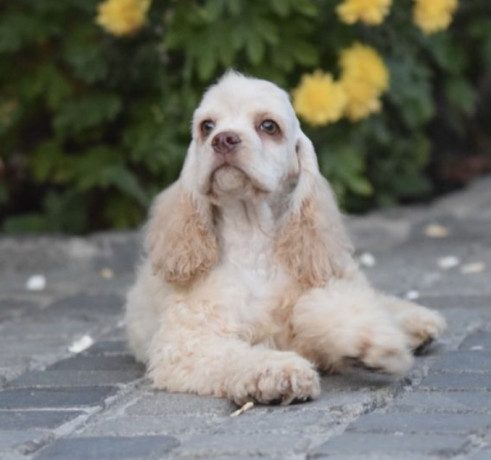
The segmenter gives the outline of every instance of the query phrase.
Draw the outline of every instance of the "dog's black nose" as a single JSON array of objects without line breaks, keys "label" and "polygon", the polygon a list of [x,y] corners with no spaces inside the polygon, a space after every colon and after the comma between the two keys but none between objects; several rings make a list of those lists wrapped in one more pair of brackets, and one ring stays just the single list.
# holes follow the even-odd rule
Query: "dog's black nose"
[{"label": "dog's black nose", "polygon": [[211,144],[215,152],[221,154],[229,153],[233,151],[241,141],[240,137],[235,133],[231,131],[226,131],[216,134],[213,138]]}]

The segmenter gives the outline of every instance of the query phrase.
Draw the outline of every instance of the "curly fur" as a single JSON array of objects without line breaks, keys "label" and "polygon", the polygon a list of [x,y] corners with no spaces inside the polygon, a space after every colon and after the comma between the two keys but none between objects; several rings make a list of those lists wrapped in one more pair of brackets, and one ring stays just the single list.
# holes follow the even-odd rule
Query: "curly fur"
[{"label": "curly fur", "polygon": [[[405,373],[413,363],[411,351],[439,336],[446,325],[442,316],[423,307],[378,292],[368,283],[352,257],[352,247],[330,186],[320,173],[312,143],[302,132],[286,93],[271,83],[229,72],[205,94],[193,118],[192,139],[179,180],[156,198],[146,231],[146,254],[137,274],[136,282],[128,294],[125,319],[129,344],[137,359],[145,363],[150,377],[157,388],[225,397],[239,404],[252,400],[262,403],[302,401],[316,397],[320,392],[318,369],[339,372],[352,365],[398,375]],[[232,132],[241,142],[225,154],[226,148],[214,149],[213,138],[223,132]],[[273,120],[279,128],[272,135],[261,128],[264,120]],[[202,121],[212,121],[211,133],[202,131]]]}]

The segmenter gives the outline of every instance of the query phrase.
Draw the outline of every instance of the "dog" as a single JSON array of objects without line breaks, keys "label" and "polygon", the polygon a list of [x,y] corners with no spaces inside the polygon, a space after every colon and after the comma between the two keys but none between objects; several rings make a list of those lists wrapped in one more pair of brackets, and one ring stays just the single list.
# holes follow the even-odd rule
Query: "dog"
[{"label": "dog", "polygon": [[145,234],[145,253],[134,284],[128,293],[125,320],[129,345],[137,360],[144,362],[155,388],[176,392],[188,392],[226,398],[239,405],[252,401],[263,404],[300,402],[315,398],[320,394],[319,371],[336,372],[355,366],[389,374],[402,375],[412,367],[414,351],[436,339],[445,328],[445,319],[438,313],[421,306],[379,292],[370,285],[353,257],[353,249],[330,186],[320,173],[313,145],[302,131],[287,94],[273,83],[229,71],[205,93],[192,121],[192,138],[179,179],[155,198]]}]

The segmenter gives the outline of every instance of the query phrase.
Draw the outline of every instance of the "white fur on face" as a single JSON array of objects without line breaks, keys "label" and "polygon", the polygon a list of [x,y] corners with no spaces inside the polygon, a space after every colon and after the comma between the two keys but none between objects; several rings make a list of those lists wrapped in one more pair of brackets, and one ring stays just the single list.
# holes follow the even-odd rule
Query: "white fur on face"
[{"label": "white fur on face", "polygon": [[[230,71],[205,94],[200,105],[194,114],[192,131],[193,139],[188,155],[188,160],[194,163],[195,175],[194,179],[201,194],[224,198],[243,198],[253,191],[270,193],[278,189],[285,180],[298,172],[298,164],[295,152],[295,141],[299,127],[298,123],[286,93],[273,84],[265,81],[248,78]],[[224,132],[232,132],[238,135],[241,141],[228,164],[223,165],[223,158],[215,152],[211,144],[214,136]],[[267,134],[259,128],[264,120],[272,120],[279,126],[279,132],[274,135]],[[215,123],[212,132],[205,136],[201,131],[201,125],[206,119]]]}]

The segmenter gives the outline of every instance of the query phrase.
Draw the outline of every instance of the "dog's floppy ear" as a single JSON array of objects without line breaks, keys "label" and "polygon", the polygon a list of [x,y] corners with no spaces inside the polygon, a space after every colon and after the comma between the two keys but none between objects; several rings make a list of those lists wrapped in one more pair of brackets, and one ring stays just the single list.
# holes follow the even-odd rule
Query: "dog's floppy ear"
[{"label": "dog's floppy ear", "polygon": [[291,198],[291,202],[282,224],[275,248],[276,255],[295,279],[304,287],[320,287],[325,285],[331,277],[343,277],[353,264],[351,256],[352,247],[343,225],[341,216],[333,193],[329,184],[320,173],[314,148],[311,141],[299,130],[296,148],[300,171],[297,185]]},{"label": "dog's floppy ear", "polygon": [[189,185],[189,170],[193,168],[192,159],[187,158],[180,179],[157,197],[152,208],[151,216],[146,235],[146,246],[155,274],[161,274],[168,282],[187,284],[200,275],[207,273],[218,261],[219,256],[218,243],[214,228],[211,204]]}]

